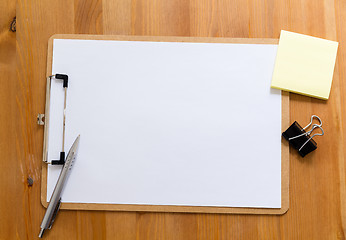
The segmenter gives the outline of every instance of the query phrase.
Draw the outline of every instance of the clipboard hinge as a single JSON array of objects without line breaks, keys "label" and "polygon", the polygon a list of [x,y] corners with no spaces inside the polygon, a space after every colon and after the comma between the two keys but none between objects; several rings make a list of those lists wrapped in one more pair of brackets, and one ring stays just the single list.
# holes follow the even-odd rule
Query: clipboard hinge
[{"label": "clipboard hinge", "polygon": [[37,124],[40,125],[45,125],[44,119],[45,115],[46,114],[40,114],[40,112],[37,116]]}]

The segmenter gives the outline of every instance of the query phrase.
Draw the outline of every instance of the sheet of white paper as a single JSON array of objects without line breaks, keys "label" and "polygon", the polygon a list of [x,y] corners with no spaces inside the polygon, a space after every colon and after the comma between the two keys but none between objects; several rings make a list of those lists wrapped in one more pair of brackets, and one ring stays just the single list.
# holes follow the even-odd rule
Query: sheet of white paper
[{"label": "sheet of white paper", "polygon": [[[281,91],[269,88],[277,49],[276,45],[196,43],[141,42],[55,39],[53,51],[53,73],[67,73],[69,78],[66,119],[66,136],[65,151],[67,152],[78,134],[81,134],[79,153],[62,197],[62,202],[168,205],[248,207],[281,208]],[[48,159],[58,159],[62,140],[63,91],[61,82],[54,80],[52,85]],[[47,200],[49,200],[62,167],[49,166]]]}]

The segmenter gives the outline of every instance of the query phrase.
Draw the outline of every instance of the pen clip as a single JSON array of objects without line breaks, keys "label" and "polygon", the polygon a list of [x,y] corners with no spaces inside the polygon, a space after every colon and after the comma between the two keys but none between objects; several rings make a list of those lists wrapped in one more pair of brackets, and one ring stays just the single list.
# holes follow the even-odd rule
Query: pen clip
[{"label": "pen clip", "polygon": [[52,216],[52,218],[49,226],[48,229],[52,229],[51,228],[54,222],[56,217],[61,205],[61,198],[60,198],[56,207]]}]

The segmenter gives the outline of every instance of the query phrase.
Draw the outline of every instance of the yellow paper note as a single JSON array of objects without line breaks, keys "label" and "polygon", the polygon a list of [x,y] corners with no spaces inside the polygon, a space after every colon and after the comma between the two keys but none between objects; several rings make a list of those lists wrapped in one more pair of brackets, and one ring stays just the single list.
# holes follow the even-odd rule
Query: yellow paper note
[{"label": "yellow paper note", "polygon": [[281,32],[271,87],[322,99],[328,99],[329,97],[338,47],[338,42],[323,39],[305,35],[282,30]]}]

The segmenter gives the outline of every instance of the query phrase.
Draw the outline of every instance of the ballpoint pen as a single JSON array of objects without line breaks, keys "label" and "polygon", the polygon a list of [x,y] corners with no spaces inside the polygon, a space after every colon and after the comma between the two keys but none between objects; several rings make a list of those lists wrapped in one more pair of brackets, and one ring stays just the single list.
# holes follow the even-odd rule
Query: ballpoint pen
[{"label": "ballpoint pen", "polygon": [[80,135],[79,135],[74,142],[70,150],[69,151],[62,169],[52,195],[50,201],[43,219],[41,225],[40,233],[39,234],[39,238],[42,238],[44,232],[47,228],[51,229],[53,223],[61,204],[61,194],[68,177],[74,161],[76,157],[79,143]]}]

